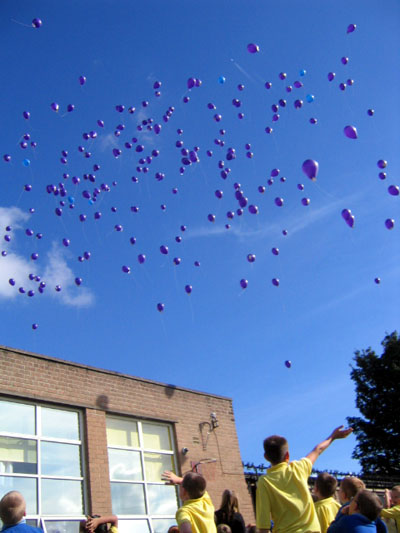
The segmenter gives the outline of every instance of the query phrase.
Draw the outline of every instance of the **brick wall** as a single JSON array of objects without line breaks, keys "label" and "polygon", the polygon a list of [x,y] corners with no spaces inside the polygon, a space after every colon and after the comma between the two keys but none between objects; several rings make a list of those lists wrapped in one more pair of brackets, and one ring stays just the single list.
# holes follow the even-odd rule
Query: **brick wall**
[{"label": "brick wall", "polygon": [[[199,471],[208,479],[208,490],[217,509],[224,489],[228,488],[237,492],[241,510],[246,522],[254,521],[253,508],[243,473],[231,399],[163,384],[31,353],[0,347],[0,393],[4,396],[47,402],[81,408],[84,413],[89,510],[101,514],[111,513],[111,505],[105,421],[106,414],[129,415],[135,417],[170,422],[174,425],[180,473],[190,470],[192,465],[206,458],[214,458],[216,462],[199,465]],[[211,432],[209,424],[204,424],[200,431],[200,423],[211,423],[210,412],[216,412],[219,426]],[[190,451],[184,456],[181,452],[184,446]]]}]

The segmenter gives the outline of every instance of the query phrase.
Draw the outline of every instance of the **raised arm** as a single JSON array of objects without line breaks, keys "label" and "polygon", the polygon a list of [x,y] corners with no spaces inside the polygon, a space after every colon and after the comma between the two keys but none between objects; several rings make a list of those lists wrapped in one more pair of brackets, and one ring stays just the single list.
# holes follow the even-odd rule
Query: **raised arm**
[{"label": "raised arm", "polygon": [[330,445],[334,440],[346,438],[354,430],[351,428],[342,429],[345,427],[343,426],[339,426],[333,430],[330,436],[326,439],[314,447],[314,448],[307,456],[313,465],[317,459]]},{"label": "raised arm", "polygon": [[118,520],[117,516],[113,515],[108,515],[110,516],[103,516],[96,518],[89,517],[86,523],[86,530],[92,533],[96,530],[98,526],[102,524],[109,523],[113,526],[118,527]]},{"label": "raised arm", "polygon": [[178,476],[174,473],[170,471],[164,471],[161,477],[161,478],[167,482],[167,484],[175,485],[179,485],[183,482],[183,478]]}]

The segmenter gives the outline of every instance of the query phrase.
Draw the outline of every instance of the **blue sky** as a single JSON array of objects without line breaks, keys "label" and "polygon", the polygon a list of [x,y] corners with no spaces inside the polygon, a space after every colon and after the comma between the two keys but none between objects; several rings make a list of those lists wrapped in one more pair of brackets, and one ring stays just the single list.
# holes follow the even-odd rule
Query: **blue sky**
[{"label": "blue sky", "polygon": [[[271,433],[286,434],[294,457],[305,454],[356,409],[350,366],[354,351],[370,346],[379,351],[384,334],[399,328],[399,198],[388,193],[389,185],[399,186],[399,3],[393,0],[281,1],[252,0],[208,1],[19,1],[3,0],[0,9],[0,65],[2,74],[0,107],[1,185],[0,206],[1,250],[7,254],[0,257],[1,344],[234,398],[233,402],[243,460],[262,463],[262,439]],[[359,471],[358,464],[350,458],[355,438],[334,444],[319,461],[319,468]],[[319,173],[315,183],[302,174],[302,163],[309,158],[319,162]],[[189,151],[199,146],[198,161],[185,167],[177,140]],[[240,217],[233,184],[239,183],[248,203]],[[340,212],[349,208],[356,219],[353,229],[347,226]],[[46,193],[46,185],[64,186],[66,197]],[[91,203],[81,193],[108,185]],[[358,139],[348,139],[342,131],[348,124],[357,128]],[[387,160],[386,179],[379,179],[379,159]],[[275,123],[271,106],[285,99]],[[140,158],[150,156],[154,149],[160,152],[150,163],[139,164]],[[187,90],[187,79],[201,79],[201,86]],[[220,160],[231,170],[225,180],[221,177]],[[47,284],[40,295],[39,281],[29,280],[29,273]],[[236,159],[227,161],[227,148],[235,148]],[[249,54],[247,44],[258,44],[259,53]],[[40,29],[30,27],[34,17],[43,20]],[[36,291],[33,297],[18,293],[18,288]],[[162,117],[171,106],[175,109],[167,123]],[[392,231],[385,228],[385,219],[396,221]],[[85,141],[81,135],[94,131],[98,136]],[[272,169],[279,169],[279,175],[268,185]],[[60,163],[62,150],[68,151],[67,164]],[[29,134],[28,148],[21,148],[24,134]],[[160,95],[155,96],[154,82],[161,82]],[[84,174],[94,174],[96,183],[84,179]],[[345,33],[351,22],[357,26],[353,33]],[[146,128],[161,124],[160,134]],[[169,254],[160,254],[160,245],[168,246]],[[249,213],[249,204],[257,206],[258,214]],[[300,110],[294,107],[295,99],[304,101]],[[249,281],[246,290],[240,287],[241,278]],[[337,75],[331,83],[326,77],[330,71]],[[138,263],[138,254],[147,256],[143,265]],[[60,104],[58,113],[51,109],[52,102]],[[91,259],[78,261],[86,250]],[[164,303],[164,312],[157,312],[157,303]],[[275,198],[283,198],[283,206],[277,207]],[[117,159],[111,151],[122,150]],[[248,253],[257,256],[250,264]],[[114,107],[126,106],[121,114]],[[82,278],[79,288],[73,281]]]}]

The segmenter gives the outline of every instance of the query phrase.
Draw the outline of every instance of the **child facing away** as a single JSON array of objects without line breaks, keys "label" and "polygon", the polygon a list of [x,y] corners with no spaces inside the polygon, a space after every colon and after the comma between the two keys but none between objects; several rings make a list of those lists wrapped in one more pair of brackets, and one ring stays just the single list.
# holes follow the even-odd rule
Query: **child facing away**
[{"label": "child facing away", "polygon": [[352,428],[345,429],[341,426],[333,430],[330,436],[319,444],[303,459],[289,463],[289,450],[287,440],[283,437],[274,435],[264,440],[264,458],[271,463],[271,467],[267,470],[267,475],[260,477],[257,487],[256,500],[256,522],[260,533],[264,533],[271,530],[271,516],[274,522],[274,533],[307,533],[320,532],[320,527],[310,492],[308,488],[308,479],[311,473],[312,466],[321,453],[335,440],[345,438],[352,432]]},{"label": "child facing away", "polygon": [[7,531],[7,533],[43,533],[42,529],[27,525],[25,520],[26,512],[26,502],[22,494],[17,491],[10,491],[4,495],[0,502],[0,517],[3,524],[2,531]]},{"label": "child facing away", "polygon": [[319,474],[316,480],[314,488],[314,494],[316,498],[315,504],[315,509],[321,528],[321,533],[326,533],[327,530],[330,524],[335,518],[340,507],[340,504],[336,501],[334,497],[337,485],[337,480],[331,475],[325,472]]},{"label": "child facing away", "polygon": [[189,472],[182,478],[169,471],[165,471],[161,477],[170,484],[179,485],[179,493],[181,500],[185,503],[176,511],[176,518],[180,533],[216,533],[217,530],[214,519],[214,514],[215,510],[209,495],[206,490],[206,481],[204,477],[194,472]]},{"label": "child facing away", "polygon": [[385,493],[385,509],[382,509],[381,513],[381,517],[385,519],[394,519],[396,523],[397,531],[400,532],[400,485],[396,485],[390,491],[386,490]]},{"label": "child facing away", "polygon": [[328,533],[387,533],[387,527],[379,517],[382,508],[382,504],[378,496],[373,492],[366,490],[361,490],[354,496],[349,505],[342,509],[342,513],[338,514],[337,518],[332,522],[328,529]]},{"label": "child facing away", "polygon": [[365,486],[364,482],[360,479],[354,476],[347,476],[341,480],[338,493],[340,504],[341,502],[342,507],[340,508],[336,518],[341,514],[342,510],[346,508],[357,493],[362,490],[365,490]]}]

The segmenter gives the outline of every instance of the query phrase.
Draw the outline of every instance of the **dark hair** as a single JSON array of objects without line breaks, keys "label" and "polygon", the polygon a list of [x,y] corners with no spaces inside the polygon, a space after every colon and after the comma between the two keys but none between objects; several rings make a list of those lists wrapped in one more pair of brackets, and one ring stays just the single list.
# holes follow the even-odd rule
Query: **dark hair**
[{"label": "dark hair", "polygon": [[378,517],[383,507],[381,502],[378,496],[373,492],[366,490],[361,490],[355,495],[354,499],[357,504],[359,512],[370,520],[375,521]]},{"label": "dark hair", "polygon": [[349,476],[342,479],[340,483],[340,487],[345,494],[346,498],[350,499],[354,497],[358,492],[365,489],[365,485],[363,481],[358,478],[353,476]]},{"label": "dark hair", "polygon": [[272,435],[264,440],[263,445],[266,459],[273,465],[283,462],[285,455],[288,451],[288,442],[284,437],[276,435]]},{"label": "dark hair", "polygon": [[233,522],[234,514],[239,512],[239,506],[238,499],[234,492],[230,490],[226,489],[222,495],[222,499],[220,509],[221,515],[221,522],[222,524]]},{"label": "dark hair", "polygon": [[204,495],[206,487],[206,482],[205,478],[201,475],[197,473],[193,472],[188,472],[184,477],[182,482],[182,486],[187,492],[191,499],[196,499],[201,497]]},{"label": "dark hair", "polygon": [[219,524],[217,527],[217,533],[232,533],[232,531],[229,525],[225,524]]},{"label": "dark hair", "polygon": [[326,473],[320,473],[316,479],[315,486],[320,494],[324,498],[328,498],[334,495],[337,485],[337,480],[331,475],[325,472]]}]

